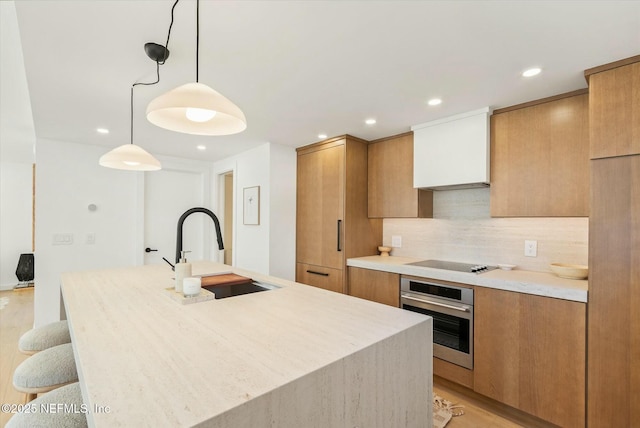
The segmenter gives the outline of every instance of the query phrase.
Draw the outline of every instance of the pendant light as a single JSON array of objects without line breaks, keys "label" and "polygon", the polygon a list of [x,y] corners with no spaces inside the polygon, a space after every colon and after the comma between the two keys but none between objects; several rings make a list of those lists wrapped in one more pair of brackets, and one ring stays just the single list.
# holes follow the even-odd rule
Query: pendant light
[{"label": "pendant light", "polygon": [[114,149],[100,157],[99,164],[105,167],[124,170],[145,171],[154,171],[162,169],[159,161],[149,153],[137,145],[133,144],[134,125],[133,110],[133,92],[134,88],[138,83],[132,85],[131,89],[130,106],[130,144],[125,144]]},{"label": "pendant light", "polygon": [[196,0],[196,81],[182,85],[156,98],[149,103],[146,113],[149,121],[155,125],[165,129],[188,134],[199,135],[227,135],[239,133],[247,128],[246,119],[242,111],[235,104],[218,92],[206,85],[199,82],[199,7],[200,1]]}]

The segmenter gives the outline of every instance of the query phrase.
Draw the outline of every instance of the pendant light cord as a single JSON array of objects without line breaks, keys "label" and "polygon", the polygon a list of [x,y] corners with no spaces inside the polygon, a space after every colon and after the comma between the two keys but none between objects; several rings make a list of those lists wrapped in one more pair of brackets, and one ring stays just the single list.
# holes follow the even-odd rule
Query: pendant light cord
[{"label": "pendant light cord", "polygon": [[173,5],[171,11],[171,19],[169,27],[168,32],[167,38],[165,46],[165,56],[159,64],[163,66],[166,61],[166,52],[168,52],[169,43],[171,32],[172,27],[174,20],[174,10],[176,6],[180,0],[176,0]]},{"label": "pendant light cord", "polygon": [[196,0],[197,4],[196,9],[196,27],[197,31],[196,42],[196,83],[200,82],[199,81],[199,42],[200,32],[199,28],[200,24],[199,11],[200,0]]},{"label": "pendant light cord", "polygon": [[160,79],[159,68],[160,70],[160,65],[164,65],[166,61],[171,32],[174,20],[174,12],[175,8],[180,0],[176,0],[173,5],[171,11],[171,19],[168,31],[167,38],[165,46],[165,54],[161,61],[156,61],[156,80],[153,82],[136,82],[132,84],[130,91],[130,144],[134,145],[133,144],[134,136],[134,88],[139,85],[149,86],[159,83]]},{"label": "pendant light cord", "polygon": [[134,136],[134,87],[141,85],[148,86],[157,84],[160,80],[159,70],[160,64],[159,60],[156,64],[156,80],[153,82],[136,82],[132,84],[130,91],[130,144],[133,144]]}]

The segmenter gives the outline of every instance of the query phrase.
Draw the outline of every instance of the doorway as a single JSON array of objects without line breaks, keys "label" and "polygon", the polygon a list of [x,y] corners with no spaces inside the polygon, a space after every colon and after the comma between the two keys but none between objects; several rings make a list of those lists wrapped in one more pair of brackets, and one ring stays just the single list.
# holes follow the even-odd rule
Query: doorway
[{"label": "doorway", "polygon": [[[176,240],[177,232],[176,228],[179,217],[191,207],[208,207],[208,171],[198,168],[194,165],[166,165],[162,170],[145,173],[143,186],[144,202],[144,212],[143,227],[144,233],[143,264],[164,264],[163,257],[172,263],[175,263]],[[191,216],[183,224],[183,249],[191,252],[187,256],[188,260],[210,260],[210,242],[216,240],[211,219],[205,215],[196,214]]]},{"label": "doorway", "polygon": [[228,171],[219,175],[219,203],[220,211],[222,214],[221,224],[222,222],[223,241],[225,246],[224,255],[224,263],[228,265],[233,265],[234,259],[233,237],[234,217],[234,176],[233,171]]}]

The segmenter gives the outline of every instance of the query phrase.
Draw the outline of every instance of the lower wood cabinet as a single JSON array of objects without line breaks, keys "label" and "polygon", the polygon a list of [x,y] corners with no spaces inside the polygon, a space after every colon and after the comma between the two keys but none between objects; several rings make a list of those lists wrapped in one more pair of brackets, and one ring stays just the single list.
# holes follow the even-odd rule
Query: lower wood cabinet
[{"label": "lower wood cabinet", "polygon": [[586,319],[586,304],[582,303],[512,292],[475,287],[474,390],[481,394],[563,427],[585,427],[585,417]]},{"label": "lower wood cabinet", "polygon": [[353,267],[348,267],[348,294],[357,297],[397,307],[400,306],[399,300],[400,292],[400,274]]},{"label": "lower wood cabinet", "polygon": [[302,263],[296,263],[296,281],[305,284],[314,286],[336,292],[343,293],[343,270],[330,268]]}]

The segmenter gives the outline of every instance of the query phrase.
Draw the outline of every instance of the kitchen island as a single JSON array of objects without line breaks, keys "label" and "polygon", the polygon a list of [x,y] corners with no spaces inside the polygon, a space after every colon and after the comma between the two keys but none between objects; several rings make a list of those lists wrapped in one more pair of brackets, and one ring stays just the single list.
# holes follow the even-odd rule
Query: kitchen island
[{"label": "kitchen island", "polygon": [[84,401],[90,411],[87,415],[90,427],[136,426],[283,427],[431,427],[432,421],[432,321],[429,317],[328,291],[211,262],[193,264],[193,275],[231,272],[280,287],[268,291],[183,305],[169,297],[167,289],[173,285],[173,272],[166,265],[67,273],[62,275],[62,292]]}]

